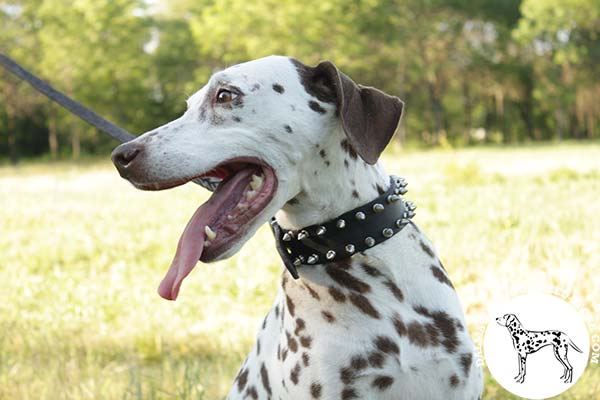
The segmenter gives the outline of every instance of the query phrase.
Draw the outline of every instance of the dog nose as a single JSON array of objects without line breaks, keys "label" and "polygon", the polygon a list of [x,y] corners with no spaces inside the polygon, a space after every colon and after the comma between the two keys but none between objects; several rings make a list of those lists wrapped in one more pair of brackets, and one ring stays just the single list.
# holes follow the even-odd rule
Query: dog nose
[{"label": "dog nose", "polygon": [[131,142],[123,143],[112,151],[111,159],[121,175],[121,176],[125,177],[127,175],[128,169],[131,165],[135,159],[142,151],[143,147],[139,143]]}]

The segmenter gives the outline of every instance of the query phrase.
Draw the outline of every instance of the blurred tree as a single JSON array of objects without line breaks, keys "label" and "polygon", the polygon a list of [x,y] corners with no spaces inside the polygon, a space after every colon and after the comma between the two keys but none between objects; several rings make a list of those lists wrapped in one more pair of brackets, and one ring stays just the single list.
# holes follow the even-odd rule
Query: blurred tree
[{"label": "blurred tree", "polygon": [[[144,131],[182,114],[185,107],[184,99],[200,88],[214,71],[236,63],[272,54],[286,54],[313,65],[328,58],[359,83],[376,86],[405,100],[407,107],[399,138],[431,144],[466,144],[476,141],[513,142],[559,138],[596,138],[600,121],[600,70],[600,1],[594,0],[306,0],[300,4],[294,0],[74,0],[9,0],[0,2],[0,48],[69,94],[135,133]],[[16,159],[17,149],[28,156],[48,151],[55,156],[66,151],[63,145],[70,142],[71,154],[102,151],[115,144],[57,106],[51,104],[13,78],[0,71],[0,151]],[[43,135],[47,138],[42,143],[28,140]]]},{"label": "blurred tree", "polygon": [[[79,101],[129,129],[145,125],[145,114],[142,107],[146,105],[150,83],[148,79],[150,66],[148,54],[143,51],[143,47],[150,39],[150,23],[145,17],[145,2],[138,0],[78,0],[70,3],[60,0],[44,0],[37,12],[43,28],[39,37],[42,48],[42,57],[39,65],[41,73],[51,81],[61,81],[60,87]],[[75,159],[80,155],[81,136],[85,135],[86,142],[95,146],[106,142],[105,137],[66,111],[61,109],[50,115],[54,121],[51,126],[61,126],[71,131],[72,154]],[[93,150],[91,145],[86,151]]]},{"label": "blurred tree", "polygon": [[600,73],[600,3],[596,0],[524,0],[522,7],[523,17],[513,35],[520,44],[529,50],[535,60],[533,64],[539,83],[535,89],[534,95],[544,111],[554,119],[548,125],[554,127],[556,137],[561,138],[568,136],[577,137],[586,136],[592,138],[600,116],[600,109],[598,99],[600,95],[600,84],[598,80]]}]

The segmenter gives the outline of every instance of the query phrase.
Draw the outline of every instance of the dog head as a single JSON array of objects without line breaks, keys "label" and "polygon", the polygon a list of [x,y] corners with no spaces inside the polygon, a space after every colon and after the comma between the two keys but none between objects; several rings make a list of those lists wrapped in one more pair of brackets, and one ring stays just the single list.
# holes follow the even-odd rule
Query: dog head
[{"label": "dog head", "polygon": [[113,152],[112,159],[120,174],[138,188],[145,190],[162,190],[183,184],[191,180],[218,183],[215,193],[194,214],[181,237],[173,263],[159,289],[160,295],[168,299],[176,299],[183,278],[191,271],[198,259],[205,262],[226,258],[235,253],[262,224],[299,193],[302,166],[314,153],[316,144],[326,142],[335,130],[343,130],[347,148],[367,163],[374,164],[393,134],[399,122],[403,106],[400,100],[374,89],[358,86],[330,62],[323,62],[313,68],[287,57],[272,56],[230,67],[214,74],[205,86],[188,99],[186,112],[179,118],[117,147]]},{"label": "dog head", "polygon": [[519,325],[519,321],[516,316],[517,315],[511,314],[506,314],[501,317],[496,318],[496,322],[500,325],[506,327],[515,327]]}]

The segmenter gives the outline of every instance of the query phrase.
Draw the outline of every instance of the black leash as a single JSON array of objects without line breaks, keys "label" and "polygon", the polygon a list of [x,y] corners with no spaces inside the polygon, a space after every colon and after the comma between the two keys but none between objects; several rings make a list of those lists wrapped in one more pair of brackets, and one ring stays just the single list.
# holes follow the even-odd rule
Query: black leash
[{"label": "black leash", "polygon": [[93,111],[55,89],[50,85],[37,77],[22,67],[12,59],[0,52],[0,64],[9,71],[21,79],[24,80],[37,90],[72,113],[119,141],[123,143],[134,139],[136,136],[125,130],[115,125]]}]

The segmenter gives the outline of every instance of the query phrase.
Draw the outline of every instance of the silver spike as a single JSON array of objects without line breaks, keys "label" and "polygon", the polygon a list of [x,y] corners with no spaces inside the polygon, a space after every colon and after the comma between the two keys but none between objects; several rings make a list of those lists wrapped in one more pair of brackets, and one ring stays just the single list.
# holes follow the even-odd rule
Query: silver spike
[{"label": "silver spike", "polygon": [[371,237],[366,237],[364,241],[365,244],[369,247],[371,247],[375,245],[375,240]]},{"label": "silver spike", "polygon": [[304,262],[305,261],[305,257],[303,255],[299,255],[298,258],[299,258],[301,262]]},{"label": "silver spike", "polygon": [[402,187],[395,189],[395,194],[398,195],[402,195],[406,194],[408,190],[406,188]]},{"label": "silver spike", "polygon": [[390,228],[386,228],[384,229],[383,229],[382,233],[384,237],[388,238],[392,237],[394,233],[392,229]]},{"label": "silver spike", "polygon": [[366,215],[362,212],[360,211],[355,214],[355,218],[358,220],[362,220],[361,221],[366,219]]},{"label": "silver spike", "polygon": [[409,184],[408,183],[404,178],[400,178],[397,182],[397,185],[401,187],[405,187]]},{"label": "silver spike", "polygon": [[417,214],[413,211],[409,211],[408,214],[408,218],[412,218]]},{"label": "silver spike", "polygon": [[293,237],[293,233],[291,231],[284,233],[282,240],[283,238],[283,241],[291,241]]},{"label": "silver spike", "polygon": [[402,219],[397,219],[395,222],[395,224],[397,228],[401,228],[403,224]]},{"label": "silver spike", "polygon": [[375,213],[379,213],[385,210],[383,205],[379,203],[375,203],[372,208]]},{"label": "silver spike", "polygon": [[416,209],[416,205],[411,201],[407,201],[405,204],[407,208],[411,211],[414,211]]},{"label": "silver spike", "polygon": [[298,257],[294,259],[293,264],[293,265],[297,266],[301,265],[301,261],[302,262],[299,257]]},{"label": "silver spike", "polygon": [[336,223],[337,228],[341,229],[345,227],[346,225],[345,220],[343,219],[339,219]]},{"label": "silver spike", "polygon": [[336,256],[336,252],[332,250],[329,250],[326,254],[326,258],[329,260],[333,259]]},{"label": "silver spike", "polygon": [[355,246],[352,244],[347,244],[345,247],[346,252],[351,254],[355,252]]},{"label": "silver spike", "polygon": [[326,229],[324,226],[319,226],[316,231],[316,234],[319,236],[323,235],[324,233],[325,235]]},{"label": "silver spike", "polygon": [[309,236],[308,232],[305,230],[303,230],[299,232],[297,238],[298,240],[302,240]]},{"label": "silver spike", "polygon": [[391,204],[399,200],[400,199],[398,195],[394,194],[387,196],[387,202]]},{"label": "silver spike", "polygon": [[308,264],[315,264],[318,260],[318,256],[315,254],[313,254],[307,258],[309,259],[307,260]]}]

